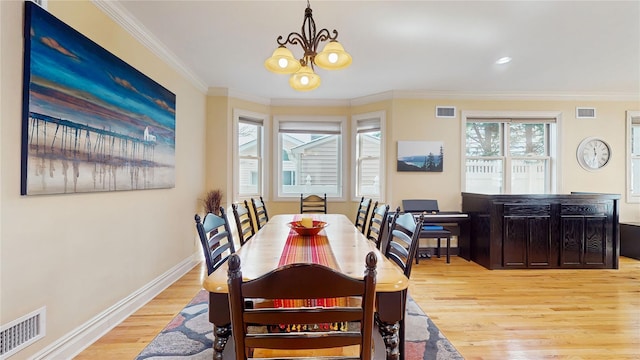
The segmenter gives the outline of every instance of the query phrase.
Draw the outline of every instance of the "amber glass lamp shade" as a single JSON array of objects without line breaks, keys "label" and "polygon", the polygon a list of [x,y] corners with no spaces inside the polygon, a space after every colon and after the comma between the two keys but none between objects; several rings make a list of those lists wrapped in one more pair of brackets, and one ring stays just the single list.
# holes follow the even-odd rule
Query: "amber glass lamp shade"
[{"label": "amber glass lamp shade", "polygon": [[274,73],[281,74],[292,74],[298,71],[301,67],[300,62],[296,59],[294,57],[291,51],[284,46],[280,46],[273,52],[272,56],[265,60],[264,66],[270,71]]},{"label": "amber glass lamp shade", "polygon": [[298,91],[309,91],[315,89],[320,86],[320,77],[316,74],[313,71],[308,65],[300,67],[300,70],[290,76],[289,83],[292,88]]},{"label": "amber glass lamp shade", "polygon": [[326,44],[323,50],[315,56],[314,61],[315,64],[320,67],[327,70],[337,70],[347,68],[352,62],[351,56],[347,53],[339,42],[333,40]]}]

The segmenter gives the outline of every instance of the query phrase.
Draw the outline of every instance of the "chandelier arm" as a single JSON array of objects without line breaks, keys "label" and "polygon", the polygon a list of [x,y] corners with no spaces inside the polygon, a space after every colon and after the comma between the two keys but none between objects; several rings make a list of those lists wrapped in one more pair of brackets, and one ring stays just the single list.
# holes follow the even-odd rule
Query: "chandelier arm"
[{"label": "chandelier arm", "polygon": [[300,35],[301,34],[295,32],[291,32],[283,42],[283,36],[279,36],[277,40],[277,42],[280,46],[284,46],[288,44],[299,44],[304,47],[305,45],[306,39]]},{"label": "chandelier arm", "polygon": [[331,37],[329,38],[332,40],[337,40],[338,35],[338,31],[334,29],[333,31],[332,31],[334,35]]},{"label": "chandelier arm", "polygon": [[313,40],[312,48],[315,54],[316,53],[317,55],[319,43],[323,41],[336,40],[338,34],[336,30],[333,30],[333,36],[331,36],[330,32],[325,28],[319,31],[316,36]]}]

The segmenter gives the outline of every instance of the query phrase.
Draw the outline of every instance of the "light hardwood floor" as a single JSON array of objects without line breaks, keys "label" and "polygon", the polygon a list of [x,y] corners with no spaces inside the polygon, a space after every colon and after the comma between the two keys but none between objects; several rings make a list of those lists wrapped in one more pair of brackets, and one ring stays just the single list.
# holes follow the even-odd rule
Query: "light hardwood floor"
[{"label": "light hardwood floor", "polygon": [[[425,260],[414,266],[410,288],[410,294],[458,350],[467,360],[494,359],[565,359],[569,360],[640,359],[640,261],[621,257],[620,270],[487,270],[476,264],[453,256],[450,264],[446,264],[444,258]],[[74,359],[133,359],[200,289],[204,267],[197,267],[80,354]]]}]

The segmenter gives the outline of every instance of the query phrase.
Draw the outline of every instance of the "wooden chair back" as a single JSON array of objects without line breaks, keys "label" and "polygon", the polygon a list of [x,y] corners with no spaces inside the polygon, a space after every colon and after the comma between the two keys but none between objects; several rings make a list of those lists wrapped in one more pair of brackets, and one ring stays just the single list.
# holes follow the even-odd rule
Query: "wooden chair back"
[{"label": "wooden chair back", "polygon": [[195,215],[195,221],[197,230],[201,243],[209,275],[227,260],[229,255],[235,253],[235,249],[232,236],[224,207],[220,207],[220,216],[210,213],[206,214],[203,222],[198,214]]},{"label": "wooden chair back", "polygon": [[244,203],[232,204],[232,210],[234,215],[235,221],[237,228],[239,239],[241,246],[245,244],[255,233],[255,231],[252,217],[250,213],[249,205],[247,200],[245,200]]},{"label": "wooden chair back", "polygon": [[322,213],[327,214],[327,206],[326,193],[323,198],[314,194],[304,197],[302,193],[300,196],[300,213]]},{"label": "wooden chair back", "polygon": [[[365,260],[366,265],[363,279],[356,279],[319,264],[305,263],[296,263],[283,266],[253,280],[243,281],[239,257],[234,254],[229,258],[228,283],[233,335],[237,360],[245,360],[254,349],[320,349],[359,345],[361,355],[353,359],[371,359],[377,259],[374,252],[369,252]],[[297,299],[301,300],[352,297],[360,299],[359,304],[335,307],[310,306],[274,308],[272,307],[246,306],[252,303],[251,299]],[[322,327],[309,331],[281,333],[274,332],[270,333],[250,332],[248,326],[268,326],[283,324],[329,324],[344,322],[359,322],[361,326],[343,331],[326,330]]]},{"label": "wooden chair back", "polygon": [[398,207],[395,213],[389,228],[388,237],[385,254],[388,258],[396,263],[403,271],[405,276],[409,279],[411,272],[412,265],[419,243],[419,238],[424,218],[422,216],[416,221],[413,215],[409,213],[400,214],[400,208]]},{"label": "wooden chair back", "polygon": [[368,218],[372,203],[372,199],[366,199],[362,197],[356,214],[356,218],[354,224],[357,229],[360,230],[363,235],[365,234],[366,226],[367,226]]},{"label": "wooden chair back", "polygon": [[376,202],[373,209],[370,219],[366,235],[367,239],[373,241],[378,249],[381,249],[382,242],[385,232],[387,225],[389,222],[387,218],[389,211],[389,204],[384,204],[378,205],[378,202]]},{"label": "wooden chair back", "polygon": [[269,219],[265,203],[262,196],[257,199],[251,198],[252,205],[254,213],[255,219],[255,223],[258,229],[261,229],[267,223]]},{"label": "wooden chair back", "polygon": [[[410,279],[413,261],[415,257],[419,243],[419,238],[424,218],[422,214],[416,222],[415,217],[410,213],[400,214],[400,207],[398,207],[389,226],[388,236],[385,254],[389,259],[393,261],[402,269],[405,276]],[[399,321],[398,336],[398,340],[399,350],[401,354],[405,353],[405,334],[406,328],[404,318]],[[405,300],[402,304],[404,314],[406,307],[407,289],[402,292]]]}]

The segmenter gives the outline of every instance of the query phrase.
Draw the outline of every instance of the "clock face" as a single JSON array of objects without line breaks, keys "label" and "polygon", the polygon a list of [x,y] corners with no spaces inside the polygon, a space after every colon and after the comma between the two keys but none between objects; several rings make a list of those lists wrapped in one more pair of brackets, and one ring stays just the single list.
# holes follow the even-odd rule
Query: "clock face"
[{"label": "clock face", "polygon": [[602,140],[595,138],[587,138],[581,142],[578,148],[577,155],[578,161],[582,167],[588,170],[594,170],[602,168],[609,162],[611,155],[610,146]]}]

